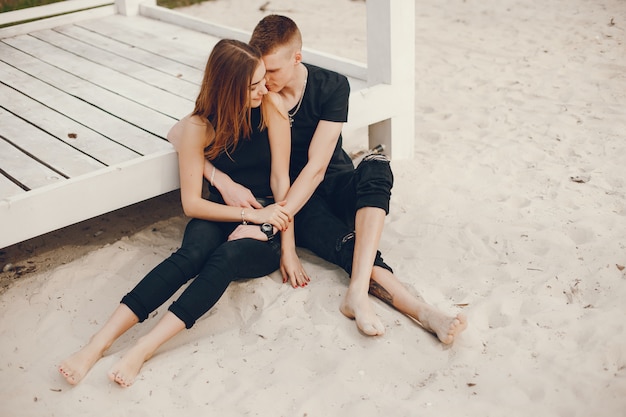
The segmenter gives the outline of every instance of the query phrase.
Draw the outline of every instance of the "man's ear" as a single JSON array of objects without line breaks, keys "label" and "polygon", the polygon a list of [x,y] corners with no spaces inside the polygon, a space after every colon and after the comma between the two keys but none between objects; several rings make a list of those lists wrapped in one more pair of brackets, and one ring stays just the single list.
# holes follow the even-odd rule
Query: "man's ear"
[{"label": "man's ear", "polygon": [[296,65],[302,62],[302,52],[299,50],[297,50],[294,55],[295,59],[295,63]]}]

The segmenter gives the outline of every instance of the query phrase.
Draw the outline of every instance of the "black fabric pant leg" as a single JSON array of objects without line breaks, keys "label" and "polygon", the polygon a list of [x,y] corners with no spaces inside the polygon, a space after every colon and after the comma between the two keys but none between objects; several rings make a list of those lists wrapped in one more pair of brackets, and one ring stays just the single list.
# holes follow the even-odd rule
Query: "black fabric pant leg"
[{"label": "black fabric pant leg", "polygon": [[191,328],[199,318],[209,310],[219,299],[233,280],[256,278],[270,274],[280,267],[280,244],[278,238],[270,242],[247,238],[232,241],[228,241],[219,246],[211,255],[194,281],[190,284],[176,301],[168,309],[184,322],[187,328]]},{"label": "black fabric pant leg", "polygon": [[140,322],[144,321],[150,313],[167,301],[184,284],[199,273],[212,253],[226,240],[226,235],[218,223],[193,218],[186,226],[181,247],[147,274],[129,293],[124,296],[121,302],[128,306],[138,318]]},{"label": "black fabric pant leg", "polygon": [[355,212],[364,207],[374,207],[383,209],[387,215],[389,212],[390,200],[394,179],[389,160],[385,155],[369,155],[362,160],[355,171],[355,189],[356,199]]},{"label": "black fabric pant leg", "polygon": [[366,207],[374,207],[383,209],[387,215],[389,211],[391,193],[394,179],[389,160],[385,155],[369,155],[361,161],[355,170],[339,172],[331,175],[325,179],[318,189],[318,193],[326,200],[334,213],[350,227],[354,229],[354,221],[356,213],[359,209]]},{"label": "black fabric pant leg", "polygon": [[[295,232],[297,245],[310,250],[321,258],[342,268],[351,276],[354,250],[354,229],[345,222],[337,217],[324,198],[315,193],[295,217]],[[374,265],[393,271],[383,260],[380,251],[377,251]]]}]

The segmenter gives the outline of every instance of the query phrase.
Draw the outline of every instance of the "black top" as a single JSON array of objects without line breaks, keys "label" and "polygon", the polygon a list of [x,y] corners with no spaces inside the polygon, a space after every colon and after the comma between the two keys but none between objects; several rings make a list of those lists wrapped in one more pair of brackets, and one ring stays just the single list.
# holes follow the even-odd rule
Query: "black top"
[{"label": "black top", "polygon": [[[227,153],[223,152],[218,157],[211,161],[216,168],[230,176],[232,180],[250,189],[255,197],[271,197],[273,194],[270,186],[271,154],[267,129],[260,131],[259,127],[261,119],[260,107],[251,109],[251,121],[252,131],[249,138],[240,138],[237,146],[234,150]],[[216,188],[209,185],[210,195],[209,200],[223,203],[221,196]]]},{"label": "black top", "polygon": [[[347,78],[341,74],[309,64],[305,64],[308,71],[307,83],[300,109],[293,117],[294,121],[291,130],[292,136],[291,140],[292,146],[291,153],[290,174],[293,181],[308,162],[308,150],[314,133],[320,120],[346,123],[348,115],[348,103],[350,88]],[[342,149],[342,138],[341,133],[328,168],[326,175],[339,171],[353,170],[354,167],[350,158]],[[289,113],[295,110],[296,105]]]}]

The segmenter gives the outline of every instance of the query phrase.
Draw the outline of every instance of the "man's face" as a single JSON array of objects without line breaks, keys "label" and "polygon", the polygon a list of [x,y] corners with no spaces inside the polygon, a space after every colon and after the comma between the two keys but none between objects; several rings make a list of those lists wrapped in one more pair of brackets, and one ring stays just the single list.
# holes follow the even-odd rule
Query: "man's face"
[{"label": "man's face", "polygon": [[284,46],[278,48],[271,53],[263,56],[262,58],[265,64],[267,81],[266,86],[269,90],[277,93],[281,91],[286,85],[292,81],[295,75],[295,70],[299,61],[296,58],[296,53],[288,46]]}]

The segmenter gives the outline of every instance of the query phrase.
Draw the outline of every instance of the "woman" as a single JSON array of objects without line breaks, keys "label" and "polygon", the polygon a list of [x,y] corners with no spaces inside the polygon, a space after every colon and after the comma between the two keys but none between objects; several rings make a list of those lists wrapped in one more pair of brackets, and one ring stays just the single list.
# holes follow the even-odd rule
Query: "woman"
[{"label": "woman", "polygon": [[[180,135],[176,145],[179,156],[181,198],[185,214],[193,218],[187,225],[181,248],[152,270],[122,301],[102,328],[92,336],[87,345],[64,361],[58,369],[70,384],[77,384],[120,336],[135,324],[143,321],[189,280],[196,277],[152,330],[138,340],[108,373],[109,379],[127,388],[133,383],[142,366],[161,345],[185,328],[189,328],[216,303],[232,280],[265,276],[281,266],[284,281],[290,279],[293,286],[305,285],[307,278],[296,255],[291,217],[284,207],[284,199],[289,189],[290,130],[286,113],[279,95],[269,94],[265,86],[265,68],[257,50],[238,40],[220,40],[211,52],[193,113],[175,125]],[[247,184],[265,207],[257,209],[225,206],[216,186],[215,178],[211,175],[208,200],[202,198],[204,159],[209,160],[222,171]]]}]

